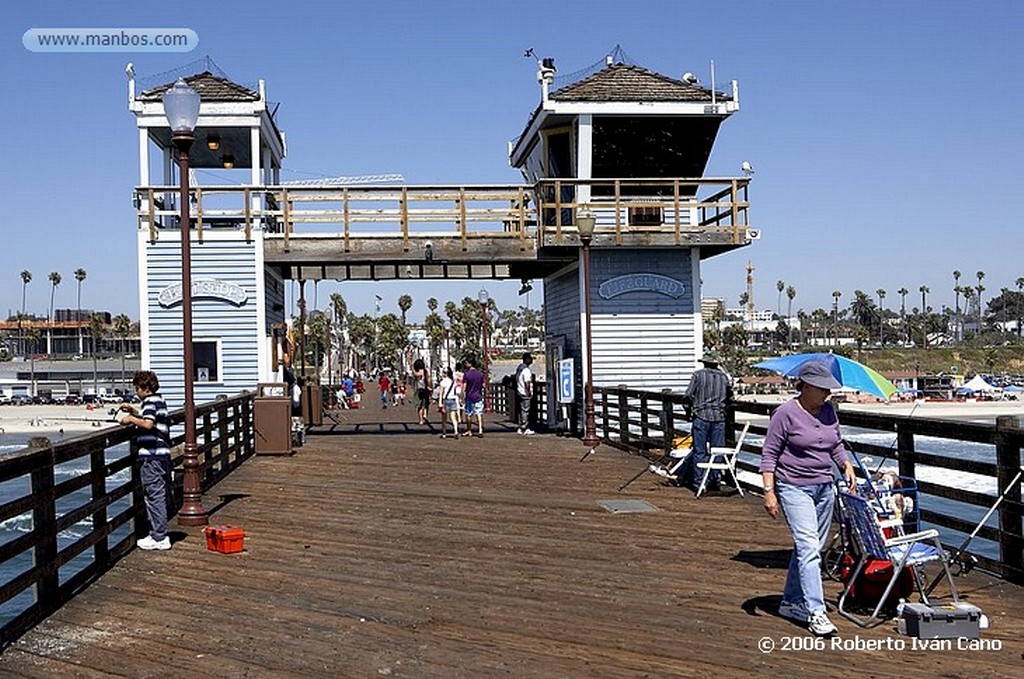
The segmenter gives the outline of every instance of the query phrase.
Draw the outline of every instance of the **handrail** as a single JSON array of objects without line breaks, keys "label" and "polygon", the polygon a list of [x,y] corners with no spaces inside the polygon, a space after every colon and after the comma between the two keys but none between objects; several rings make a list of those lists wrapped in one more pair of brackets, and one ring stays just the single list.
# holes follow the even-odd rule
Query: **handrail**
[{"label": "handrail", "polygon": [[[326,232],[344,239],[346,251],[352,237],[389,235],[408,244],[409,237],[444,235],[460,240],[464,248],[468,239],[476,237],[551,240],[546,244],[578,246],[574,212],[584,205],[577,196],[588,195],[586,203],[597,215],[596,234],[614,234],[613,244],[623,245],[623,235],[635,231],[672,235],[679,245],[685,232],[722,234],[736,244],[744,242],[749,202],[745,199],[749,178],[550,178],[532,184],[329,186],[316,185],[194,186],[192,216],[201,240],[203,233],[228,228],[246,231],[256,227],[269,234],[281,234],[287,250],[293,237]],[[178,228],[177,186],[137,186],[137,228],[146,229],[154,242],[162,229]]]},{"label": "handrail", "polygon": [[[1016,417],[998,418],[995,425],[840,410],[842,426],[895,434],[895,448],[846,439],[846,445],[855,453],[893,459],[901,476],[915,478],[918,466],[972,473],[987,477],[995,483],[996,495],[1006,490],[1006,497],[998,509],[998,525],[981,527],[976,535],[999,545],[999,557],[994,559],[977,552],[970,553],[983,568],[1018,584],[1024,584],[1024,537],[1022,533],[1024,511],[1019,484],[1011,488],[1012,480],[1021,467],[1021,447],[1024,442],[1024,431]],[[653,392],[620,387],[595,387],[594,394],[599,433],[606,444],[654,460],[672,448],[672,438],[688,433],[682,394],[671,392]],[[963,442],[991,444],[995,449],[995,462],[963,460],[921,450],[918,438],[923,436]],[[917,481],[919,493],[984,509],[991,507],[996,496],[932,481]],[[779,404],[738,401],[730,405],[727,415],[727,439],[734,444],[737,414],[768,417]],[[969,520],[930,508],[922,508],[921,519],[940,528],[967,534],[977,527]],[[737,469],[752,474],[759,482],[758,465],[748,457],[759,458],[761,449],[748,438],[742,449],[749,459],[737,461]],[[750,434],[764,436],[768,426],[755,423],[750,428]],[[740,480],[746,488],[759,492],[761,484],[747,482]],[[955,546],[946,538],[947,547]]]},{"label": "handrail", "polygon": [[[102,431],[0,457],[0,522],[19,525],[20,534],[0,544],[0,571],[15,574],[0,586],[0,650],[61,606],[135,547],[136,522],[145,512],[131,427],[108,427]],[[196,407],[201,488],[208,489],[254,454],[253,394],[245,393]],[[172,455],[174,507],[180,505],[182,478],[180,446],[184,433],[171,437],[178,454]],[[171,413],[173,426],[183,423],[184,412],[180,410]]]}]

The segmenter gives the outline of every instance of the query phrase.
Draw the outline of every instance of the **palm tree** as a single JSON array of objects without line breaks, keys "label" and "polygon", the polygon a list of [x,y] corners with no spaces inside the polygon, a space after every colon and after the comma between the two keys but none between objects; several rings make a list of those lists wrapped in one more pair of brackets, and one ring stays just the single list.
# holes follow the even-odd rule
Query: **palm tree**
[{"label": "palm tree", "polygon": [[792,312],[792,305],[797,293],[796,289],[792,284],[786,287],[786,293],[788,301],[787,314],[787,324],[789,328],[788,344],[792,347],[793,339],[792,340],[793,329],[791,324]]},{"label": "palm tree", "polygon": [[126,314],[119,314],[112,319],[112,324],[115,336],[120,339],[121,343],[120,349],[122,373],[122,389],[126,390],[125,369],[125,356],[127,343],[126,341],[131,332],[131,320]]},{"label": "palm tree", "polygon": [[959,284],[959,280],[962,274],[959,270],[954,270],[952,273],[955,283],[953,290],[955,293],[955,300],[956,328],[957,326],[956,338],[959,342],[960,339],[961,325],[959,301],[959,297],[962,290]]},{"label": "palm tree", "polygon": [[49,336],[47,344],[47,353],[53,353],[53,322],[54,300],[56,287],[61,283],[62,279],[61,275],[57,272],[51,272],[48,277],[48,279],[51,283],[51,295],[48,320],[49,322]]},{"label": "palm tree", "polygon": [[776,288],[778,292],[777,309],[777,316],[781,316],[781,300],[782,294],[785,288],[785,284],[782,280],[778,280],[776,284]]},{"label": "palm tree", "polygon": [[23,295],[21,313],[19,317],[19,341],[21,345],[21,354],[24,355],[26,353],[25,348],[25,341],[22,329],[22,322],[26,314],[26,297],[27,285],[32,279],[32,275],[30,271],[26,270],[21,270],[20,275],[23,282]]},{"label": "palm tree", "polygon": [[78,326],[78,345],[77,354],[83,353],[83,348],[81,318],[81,290],[83,281],[87,278],[87,273],[85,269],[81,267],[75,270],[74,274],[77,284],[77,302],[76,323]]},{"label": "palm tree", "polygon": [[[1018,316],[1017,323],[1018,337],[1022,338],[1022,318],[1021,309],[1023,305],[1018,304]],[[1019,293],[1024,294],[1024,277],[1018,277],[1015,282],[1017,288]]]},{"label": "palm tree", "polygon": [[884,310],[883,301],[887,294],[885,289],[880,288],[875,291],[879,301],[879,344],[884,347],[884,333],[883,329],[884,319]]},{"label": "palm tree", "polygon": [[921,327],[923,344],[925,349],[928,349],[927,328],[927,324],[926,320],[928,309],[926,302],[926,295],[930,292],[930,288],[925,285],[921,285],[919,288],[922,298],[922,305],[921,309],[922,321]]},{"label": "palm tree", "polygon": [[831,293],[834,299],[833,310],[833,334],[834,344],[838,346],[839,341],[838,338],[838,304],[839,300],[842,295],[842,291],[836,290]]},{"label": "palm tree", "polygon": [[338,357],[339,381],[341,381],[340,377],[344,372],[347,366],[347,362],[342,344],[345,338],[344,327],[344,323],[347,317],[347,305],[340,293],[332,293],[330,296],[331,307],[335,317],[335,325],[337,326],[339,335]]},{"label": "palm tree", "polygon": [[398,305],[401,311],[402,326],[406,326],[406,315],[408,310],[412,307],[413,301],[410,295],[404,294],[398,298]]},{"label": "palm tree", "polygon": [[103,317],[98,313],[93,312],[90,317],[89,329],[92,340],[92,351],[94,380],[93,393],[98,396],[97,348],[104,332]]},{"label": "palm tree", "polygon": [[905,300],[908,293],[909,295],[909,291],[906,287],[902,287],[897,291],[901,298],[901,322],[907,341],[909,341],[910,336],[906,321],[906,309]]},{"label": "palm tree", "polygon": [[985,289],[982,282],[986,275],[984,271],[980,270],[975,273],[978,281],[978,285],[976,289],[978,293],[977,307],[978,313],[978,331],[981,332],[983,317],[982,294]]}]

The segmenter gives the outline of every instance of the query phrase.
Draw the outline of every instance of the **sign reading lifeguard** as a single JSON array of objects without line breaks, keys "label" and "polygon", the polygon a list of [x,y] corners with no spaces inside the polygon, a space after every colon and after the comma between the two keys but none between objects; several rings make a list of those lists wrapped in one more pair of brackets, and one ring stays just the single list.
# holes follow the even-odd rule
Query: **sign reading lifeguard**
[{"label": "sign reading lifeguard", "polygon": [[632,273],[609,279],[600,284],[598,292],[603,299],[610,299],[620,295],[632,292],[653,292],[674,298],[680,298],[684,293],[684,286],[680,281],[666,276],[650,273]]},{"label": "sign reading lifeguard", "polygon": [[[241,307],[247,300],[247,294],[245,290],[236,284],[209,278],[197,278],[192,280],[191,287],[192,299],[201,298],[218,299]],[[167,308],[182,302],[182,283],[175,283],[159,291],[157,299],[160,306]]]}]

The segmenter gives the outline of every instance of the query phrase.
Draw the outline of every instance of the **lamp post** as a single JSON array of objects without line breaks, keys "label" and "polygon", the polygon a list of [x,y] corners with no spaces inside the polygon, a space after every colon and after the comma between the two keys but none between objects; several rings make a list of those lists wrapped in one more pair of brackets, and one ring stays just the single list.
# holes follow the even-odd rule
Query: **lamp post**
[{"label": "lamp post", "polygon": [[488,318],[487,307],[489,299],[489,295],[486,289],[482,288],[478,293],[478,300],[481,306],[482,328],[482,345],[484,376],[485,377],[484,408],[485,412],[490,412],[491,408],[490,395],[489,363],[488,348]]},{"label": "lamp post", "polygon": [[586,365],[585,404],[585,429],[583,441],[584,445],[591,449],[595,448],[600,442],[596,434],[596,428],[592,380],[593,382],[591,335],[590,246],[593,236],[596,222],[595,217],[589,209],[583,208],[576,214],[576,223],[583,252],[584,299],[585,319],[585,326],[584,337]]},{"label": "lamp post", "polygon": [[447,367],[451,368],[452,364],[450,356],[450,344],[451,320],[446,321],[444,326],[445,332],[445,343],[446,365]]},{"label": "lamp post", "polygon": [[171,128],[172,140],[178,152],[180,191],[180,211],[182,275],[182,323],[184,378],[184,419],[185,429],[183,471],[183,504],[178,517],[178,524],[185,526],[204,525],[208,523],[208,517],[202,505],[198,455],[196,443],[196,428],[194,394],[194,354],[193,350],[190,239],[189,152],[194,141],[194,130],[198,120],[200,105],[200,96],[181,78],[163,94],[164,111]]}]

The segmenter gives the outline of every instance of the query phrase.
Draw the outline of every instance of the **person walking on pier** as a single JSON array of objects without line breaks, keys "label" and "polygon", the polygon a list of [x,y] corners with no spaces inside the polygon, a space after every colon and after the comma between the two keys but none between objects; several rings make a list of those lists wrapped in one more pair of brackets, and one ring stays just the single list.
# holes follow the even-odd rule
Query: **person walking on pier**
[{"label": "person walking on pier", "polygon": [[139,459],[141,480],[144,488],[145,504],[150,526],[150,534],[136,542],[139,548],[145,550],[171,550],[171,543],[167,533],[169,488],[171,479],[170,444],[170,418],[166,403],[159,394],[159,380],[153,371],[138,371],[133,378],[133,385],[141,401],[138,411],[132,404],[124,403],[119,407],[122,412],[117,421],[123,425],[134,425],[138,431],[136,439]]},{"label": "person walking on pier", "polygon": [[529,418],[532,405],[533,389],[533,374],[530,367],[533,362],[533,356],[528,352],[524,352],[522,356],[522,362],[516,370],[515,378],[518,412],[518,426],[517,433],[521,435],[533,435],[534,431],[529,428]]},{"label": "person walking on pier", "polygon": [[378,382],[379,386],[382,409],[387,409],[390,396],[391,381],[386,371],[382,371],[379,376],[379,380]]},{"label": "person walking on pier", "polygon": [[484,386],[484,375],[475,366],[475,358],[467,357],[464,361],[466,368],[463,376],[465,404],[465,411],[467,416],[466,429],[462,436],[470,436],[472,428],[472,417],[476,417],[478,428],[478,436],[483,438]]},{"label": "person walking on pier", "polygon": [[419,420],[419,424],[427,424],[428,420],[431,397],[430,379],[424,363],[423,359],[417,358],[413,365],[413,373],[415,381],[415,385]]},{"label": "person walking on pier", "polygon": [[[696,492],[703,482],[697,475],[699,470],[698,463],[707,461],[710,455],[710,447],[725,446],[725,425],[726,403],[733,397],[729,376],[719,368],[718,356],[712,352],[706,352],[700,360],[704,367],[694,372],[683,398],[688,413],[692,413],[692,424],[693,449],[684,469],[683,480]],[[716,490],[718,486],[718,470],[705,470],[705,474],[709,475],[705,489]]]},{"label": "person walking on pier", "polygon": [[441,438],[446,438],[446,420],[450,420],[452,425],[454,438],[459,438],[459,421],[458,417],[459,399],[451,368],[446,368],[443,377],[439,383],[438,396],[438,403],[441,414],[441,423],[442,429]]},{"label": "person walking on pier", "polygon": [[833,514],[833,463],[841,469],[847,483],[852,489],[856,481],[853,466],[845,451],[835,410],[827,400],[831,389],[839,388],[840,384],[824,363],[809,360],[800,370],[798,377],[798,396],[780,406],[772,415],[763,445],[760,469],[764,488],[764,509],[773,518],[777,518],[780,510],[792,533],[794,548],[789,564],[778,615],[806,624],[813,635],[822,636],[834,635],[837,630],[827,616],[821,575],[820,552],[828,538]]}]

